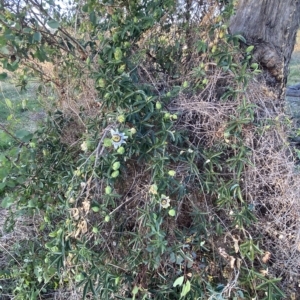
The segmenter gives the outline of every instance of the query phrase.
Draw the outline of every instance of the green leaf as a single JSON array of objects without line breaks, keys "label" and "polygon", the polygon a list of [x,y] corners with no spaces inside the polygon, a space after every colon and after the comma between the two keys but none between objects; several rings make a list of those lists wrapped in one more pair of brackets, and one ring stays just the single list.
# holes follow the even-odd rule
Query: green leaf
[{"label": "green leaf", "polygon": [[59,22],[53,19],[51,21],[50,19],[47,23],[48,26],[53,29],[57,29],[60,25]]},{"label": "green leaf", "polygon": [[1,180],[7,176],[9,174],[10,170],[9,168],[5,168],[3,165],[0,169],[0,180]]},{"label": "green leaf", "polygon": [[9,109],[13,109],[13,107],[12,103],[10,99],[6,98],[5,101],[6,104]]},{"label": "green leaf", "polygon": [[84,287],[83,292],[83,299],[86,299],[86,296],[88,291],[89,285],[89,281],[87,281]]},{"label": "green leaf", "polygon": [[1,207],[5,209],[9,208],[13,203],[14,201],[15,200],[11,197],[7,196],[2,200],[1,205]]},{"label": "green leaf", "polygon": [[134,287],[132,291],[132,294],[135,295],[138,293],[139,289],[139,287],[135,286]]},{"label": "green leaf", "polygon": [[258,68],[258,64],[256,63],[252,63],[251,65],[251,69],[252,68],[256,70]]},{"label": "green leaf", "polygon": [[7,182],[6,180],[6,185],[9,187],[14,188],[16,185],[14,180],[8,180]]},{"label": "green leaf", "polygon": [[35,32],[33,36],[33,40],[39,42],[41,41],[42,37],[41,33],[39,32]]},{"label": "green leaf", "polygon": [[33,200],[35,199],[32,199],[28,201],[27,206],[29,208],[35,208],[36,206],[36,201]]},{"label": "green leaf", "polygon": [[10,52],[8,46],[4,46],[0,48],[0,53],[1,53],[5,55],[10,55]]},{"label": "green leaf", "polygon": [[189,291],[190,291],[191,287],[190,281],[188,279],[185,284],[183,286],[182,291],[180,297],[182,297],[186,296]]},{"label": "green leaf", "polygon": [[46,53],[43,48],[38,48],[35,53],[34,56],[39,60],[42,62],[46,61],[47,59],[48,61],[48,58],[46,54]]},{"label": "green leaf", "polygon": [[97,206],[93,206],[92,209],[94,212],[99,212],[100,208]]},{"label": "green leaf", "polygon": [[21,129],[17,131],[16,130],[15,136],[23,142],[28,142],[32,139],[33,135],[32,133],[26,130],[22,129]]},{"label": "green leaf", "polygon": [[184,276],[180,276],[182,277],[178,277],[175,281],[174,280],[173,287],[180,286],[182,285],[184,280]]},{"label": "green leaf", "polygon": [[6,184],[7,183],[3,182],[1,183],[0,184],[0,191],[4,189],[6,185]]},{"label": "green leaf", "polygon": [[252,45],[248,47],[247,46],[246,51],[247,53],[251,52],[254,48],[254,46]]},{"label": "green leaf", "polygon": [[7,77],[8,76],[7,73],[3,72],[5,73],[0,73],[0,80],[5,80]]},{"label": "green leaf", "polygon": [[88,12],[89,6],[90,5],[86,4],[84,6],[83,4],[82,11],[84,12]]},{"label": "green leaf", "polygon": [[32,29],[28,27],[24,28],[23,29],[23,33],[27,34],[32,32]]},{"label": "green leaf", "polygon": [[95,11],[92,11],[89,16],[89,18],[92,24],[95,25],[97,24],[97,17]]}]

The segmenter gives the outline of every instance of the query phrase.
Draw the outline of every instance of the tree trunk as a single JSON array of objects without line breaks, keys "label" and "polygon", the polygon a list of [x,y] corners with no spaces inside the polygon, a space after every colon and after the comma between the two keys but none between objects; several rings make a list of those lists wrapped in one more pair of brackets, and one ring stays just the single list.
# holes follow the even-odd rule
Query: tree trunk
[{"label": "tree trunk", "polygon": [[263,68],[267,84],[283,90],[285,86],[288,74],[288,67],[295,43],[297,30],[299,25],[300,13],[300,0],[239,0],[237,6],[236,14],[232,17],[230,25],[230,31],[235,34],[239,33],[245,37],[248,45],[255,45],[253,57]]}]

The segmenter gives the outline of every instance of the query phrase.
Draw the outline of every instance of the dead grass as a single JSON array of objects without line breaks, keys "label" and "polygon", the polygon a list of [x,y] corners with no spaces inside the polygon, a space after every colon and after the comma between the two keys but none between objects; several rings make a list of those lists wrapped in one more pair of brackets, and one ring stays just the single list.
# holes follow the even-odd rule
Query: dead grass
[{"label": "dead grass", "polygon": [[[40,217],[34,216],[33,218],[24,216],[17,218],[13,231],[9,232],[5,232],[5,221],[9,218],[9,214],[8,210],[0,208],[0,270],[7,270],[11,271],[11,265],[20,266],[20,269],[23,264],[23,262],[16,253],[22,251],[30,251],[30,249],[20,249],[16,251],[25,241],[29,241],[34,240],[37,235],[38,237],[38,225],[40,222]],[[12,288],[10,285],[14,278],[5,279],[1,278],[2,291],[4,299],[12,299],[14,298],[11,292],[7,292]]]},{"label": "dead grass", "polygon": [[[262,239],[261,247],[266,252],[271,252],[271,261],[266,266],[269,274],[283,278],[282,284],[287,292],[288,288],[299,295],[298,281],[300,277],[300,225],[299,221],[300,211],[299,197],[300,193],[299,183],[300,177],[295,171],[295,163],[292,151],[287,141],[287,120],[282,108],[282,103],[276,102],[274,94],[265,85],[252,81],[244,95],[248,102],[256,105],[255,112],[255,123],[260,124],[258,128],[253,125],[243,127],[243,142],[251,151],[250,164],[244,169],[242,177],[243,185],[242,193],[248,204],[253,206],[258,220],[248,232],[230,230],[225,234],[237,237],[239,241],[254,237]],[[241,104],[237,102],[214,102],[215,96],[207,99],[207,94],[204,90],[200,95],[189,98],[180,98],[177,104],[182,116],[180,128],[188,131],[191,139],[191,143],[195,145],[209,147],[216,145],[222,141],[229,144],[234,142],[231,137],[227,142],[224,132],[230,116],[236,115],[236,108]],[[213,215],[212,203],[206,203],[207,213]],[[218,80],[213,80],[207,89],[214,91],[218,89],[212,85]],[[229,217],[223,216],[223,223]],[[226,169],[222,170],[226,174]],[[229,210],[225,214],[229,215]]]}]

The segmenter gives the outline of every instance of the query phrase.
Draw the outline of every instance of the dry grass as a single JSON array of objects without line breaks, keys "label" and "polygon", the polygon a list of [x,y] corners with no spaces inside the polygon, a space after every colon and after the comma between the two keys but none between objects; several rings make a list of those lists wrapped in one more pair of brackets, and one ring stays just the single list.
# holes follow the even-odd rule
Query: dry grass
[{"label": "dry grass", "polygon": [[[285,123],[286,117],[282,108],[282,103],[276,102],[274,94],[265,85],[253,81],[249,86],[245,95],[248,102],[256,105],[255,112],[255,123],[260,124],[258,129],[251,125],[243,127],[243,142],[251,151],[250,163],[244,170],[242,175],[243,187],[242,193],[248,204],[253,206],[258,220],[249,231],[228,230],[227,234],[237,237],[240,241],[253,237],[262,239],[261,248],[271,253],[271,260],[266,267],[269,274],[283,278],[282,283],[285,290],[300,293],[298,286],[300,271],[300,225],[299,221],[300,211],[300,205],[299,201],[300,191],[299,183],[300,177],[295,171],[295,163],[292,151],[287,141],[287,127]],[[180,98],[178,102],[178,109],[183,114],[181,128],[189,131],[191,142],[195,145],[210,147],[222,141],[226,143],[234,143],[234,140],[226,141],[224,131],[230,116],[236,115],[236,108],[240,106],[238,102],[220,102],[208,101],[216,99],[213,92],[211,98],[207,98],[207,92],[203,91],[199,96],[188,98]],[[214,79],[207,89],[211,91],[216,91],[217,87],[212,85],[218,81]],[[207,203],[208,213],[213,214],[212,203]],[[229,215],[229,210],[225,214]]]},{"label": "dry grass", "polygon": [[[41,216],[36,215],[32,217],[23,216],[16,219],[13,231],[9,232],[5,231],[5,222],[9,217],[9,213],[7,210],[0,208],[0,270],[10,270],[11,265],[20,266],[20,270],[25,262],[23,261],[31,250],[30,246],[25,246],[28,242],[36,240],[39,244],[41,242],[40,231],[38,227],[41,223]],[[63,289],[59,289],[54,292],[44,294],[45,299],[60,300],[68,300],[66,299],[78,300],[82,299],[82,295],[75,286],[67,288],[67,290]],[[2,292],[0,295],[2,300],[13,300],[15,295],[6,292],[12,287],[11,284],[14,278],[9,278],[7,279],[0,277],[0,286],[2,286]],[[21,257],[15,253],[19,253],[24,252]]]},{"label": "dry grass", "polygon": [[[32,217],[26,217],[24,216],[17,218],[13,231],[9,232],[5,232],[5,221],[9,218],[9,214],[8,210],[0,208],[0,270],[9,270],[11,264],[22,267],[23,263],[23,258],[18,257],[15,252],[26,251],[30,251],[25,249],[19,249],[24,242],[34,240],[37,235],[38,237],[38,226],[40,222],[40,217],[36,216]],[[5,279],[1,278],[1,285],[3,288],[3,292],[2,296],[6,299],[13,299],[13,295],[7,293],[7,289],[9,289],[10,283],[12,279]]]}]

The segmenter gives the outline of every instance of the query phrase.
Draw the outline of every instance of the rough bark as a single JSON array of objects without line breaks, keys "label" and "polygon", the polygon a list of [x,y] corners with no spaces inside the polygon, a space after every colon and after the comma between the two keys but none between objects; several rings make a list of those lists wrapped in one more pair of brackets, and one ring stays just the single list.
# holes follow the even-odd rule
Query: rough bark
[{"label": "rough bark", "polygon": [[231,33],[240,33],[245,37],[247,44],[255,46],[254,55],[254,59],[261,64],[264,69],[268,84],[274,86],[283,88],[285,86],[288,73],[288,67],[295,43],[297,30],[299,26],[300,14],[300,0],[238,0],[236,15],[232,17],[230,27]]}]

